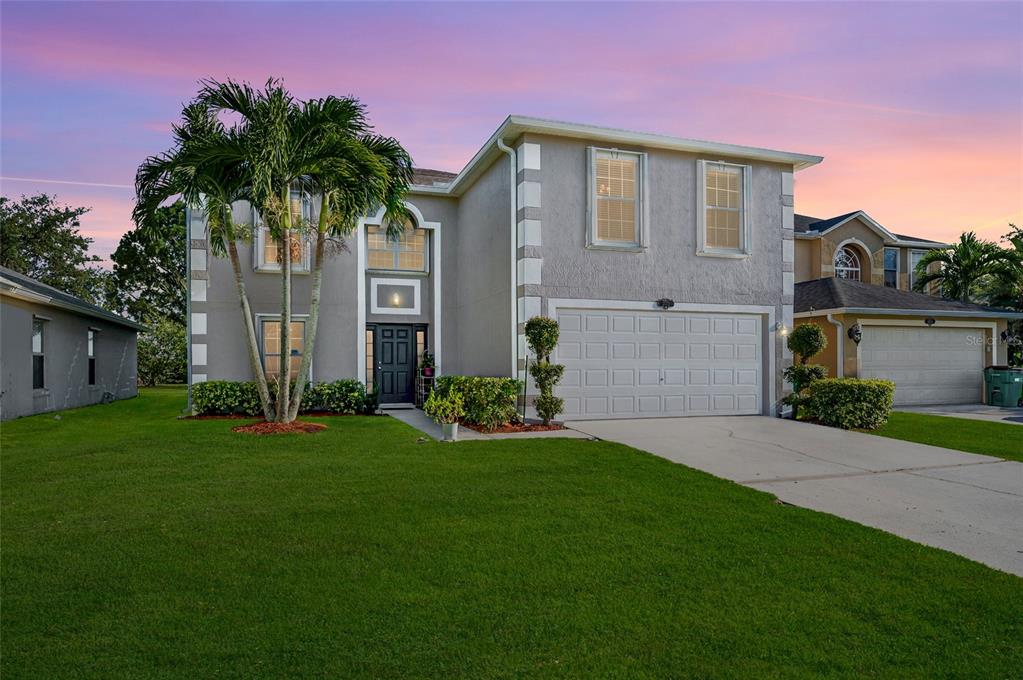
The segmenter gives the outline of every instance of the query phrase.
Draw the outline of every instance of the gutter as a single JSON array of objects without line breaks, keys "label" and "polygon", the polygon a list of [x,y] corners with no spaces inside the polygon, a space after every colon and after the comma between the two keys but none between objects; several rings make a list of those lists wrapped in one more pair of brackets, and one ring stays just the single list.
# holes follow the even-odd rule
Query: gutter
[{"label": "gutter", "polygon": [[511,377],[516,378],[518,374],[518,328],[519,324],[517,298],[517,253],[518,249],[517,234],[517,165],[516,151],[505,144],[501,138],[496,138],[496,144],[498,149],[508,155],[510,162],[510,284],[511,320],[511,345],[512,364]]},{"label": "gutter", "polygon": [[835,314],[857,314],[887,316],[914,316],[937,317],[987,318],[1002,319],[1023,319],[1023,312],[1004,311],[968,310],[905,309],[887,308],[843,307],[800,312],[794,313],[794,318],[804,318]]},{"label": "gutter", "polygon": [[149,330],[147,326],[129,320],[105,310],[99,311],[89,308],[76,305],[31,289],[9,279],[0,276],[4,294],[31,302],[42,304],[72,312],[80,315],[102,320],[141,332]]},{"label": "gutter", "polygon": [[844,377],[844,348],[845,330],[843,324],[838,320],[834,318],[833,314],[829,313],[826,318],[828,322],[835,326],[836,330],[837,344],[836,370],[838,379]]}]

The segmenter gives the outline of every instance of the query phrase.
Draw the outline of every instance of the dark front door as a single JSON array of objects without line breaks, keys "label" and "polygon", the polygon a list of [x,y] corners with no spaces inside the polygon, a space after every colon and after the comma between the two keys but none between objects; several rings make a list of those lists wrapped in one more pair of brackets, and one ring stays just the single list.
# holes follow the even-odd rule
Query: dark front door
[{"label": "dark front door", "polygon": [[411,403],[413,399],[413,384],[415,339],[412,325],[401,325],[383,324],[377,326],[375,335],[376,339],[375,355],[377,359],[377,377],[379,389],[379,400],[380,404],[397,403]]}]

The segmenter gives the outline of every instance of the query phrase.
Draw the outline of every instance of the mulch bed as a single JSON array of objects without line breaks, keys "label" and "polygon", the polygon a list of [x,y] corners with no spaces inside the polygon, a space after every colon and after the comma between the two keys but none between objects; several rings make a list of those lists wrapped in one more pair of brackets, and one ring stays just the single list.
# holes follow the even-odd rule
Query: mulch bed
[{"label": "mulch bed", "polygon": [[279,423],[263,421],[248,425],[238,426],[231,429],[234,432],[263,435],[301,433],[315,433],[327,429],[326,425],[315,423],[310,423],[298,421],[294,421],[289,423]]},{"label": "mulch bed", "polygon": [[565,429],[563,425],[553,423],[549,425],[537,424],[510,423],[503,425],[491,430],[483,429],[482,427],[463,423],[462,425],[477,432],[486,434],[503,433],[520,433],[546,431],[555,431]]}]

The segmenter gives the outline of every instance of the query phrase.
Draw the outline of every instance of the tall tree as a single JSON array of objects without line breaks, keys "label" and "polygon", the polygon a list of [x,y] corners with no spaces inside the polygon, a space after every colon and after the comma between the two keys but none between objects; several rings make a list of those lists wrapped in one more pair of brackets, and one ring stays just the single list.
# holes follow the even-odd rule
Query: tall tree
[{"label": "tall tree", "polygon": [[[973,231],[962,234],[958,242],[944,249],[930,250],[922,257],[915,270],[915,290],[924,291],[932,284],[938,284],[943,297],[968,302],[980,300],[985,283],[993,277],[1000,276],[1005,268],[1015,260],[1013,254],[995,243],[979,239]],[[933,263],[940,265],[931,271]]]},{"label": "tall tree", "polygon": [[182,110],[182,122],[173,126],[174,144],[169,151],[146,159],[139,167],[136,178],[137,203],[133,214],[136,224],[143,230],[159,231],[158,207],[174,196],[179,196],[187,204],[203,210],[206,216],[208,241],[213,255],[229,257],[233,271],[251,369],[266,419],[271,421],[275,415],[257,344],[253,317],[238,253],[237,242],[252,236],[243,226],[234,223],[231,213],[232,202],[251,199],[251,175],[247,160],[248,156],[247,141],[236,126],[227,129],[212,109],[202,103],[194,102]]},{"label": "tall tree", "polygon": [[185,203],[179,200],[171,205],[157,208],[146,229],[138,227],[124,234],[111,257],[113,262],[111,299],[119,310],[135,319],[149,321],[161,317],[180,324],[185,324],[187,285]]},{"label": "tall tree", "polygon": [[[1001,240],[1008,245],[1006,249],[1013,257],[1011,261],[1007,261],[997,268],[995,274],[989,279],[984,287],[983,295],[985,302],[991,305],[1023,312],[1023,228],[1013,224],[1009,224],[1010,231]],[[1008,358],[1010,365],[1018,366],[1023,364],[1023,320],[1009,321],[1008,328],[1013,339],[1008,348]]]},{"label": "tall tree", "polygon": [[[310,231],[315,238],[309,320],[304,341],[303,355],[292,393],[288,376],[290,363],[282,364],[277,397],[277,421],[288,422],[296,418],[307,379],[315,344],[322,287],[322,267],[329,254],[328,240],[350,234],[365,214],[384,207],[390,236],[396,238],[404,232],[409,216],[403,200],[412,179],[412,159],[396,140],[373,134],[363,106],[356,99],[331,97],[297,103],[280,81],[272,79],[259,91],[244,83],[206,81],[199,98],[210,109],[239,119],[239,135],[247,141],[247,165],[251,179],[251,197],[278,244],[281,262],[281,345],[285,354],[290,346],[292,262]],[[320,208],[317,223],[307,225],[289,203],[292,188],[320,195]]]},{"label": "tall tree", "polygon": [[0,196],[0,264],[95,304],[103,304],[107,283],[107,272],[95,264],[100,262],[100,258],[88,252],[93,240],[80,234],[80,219],[89,209],[58,204],[55,196],[39,194],[15,200]]}]

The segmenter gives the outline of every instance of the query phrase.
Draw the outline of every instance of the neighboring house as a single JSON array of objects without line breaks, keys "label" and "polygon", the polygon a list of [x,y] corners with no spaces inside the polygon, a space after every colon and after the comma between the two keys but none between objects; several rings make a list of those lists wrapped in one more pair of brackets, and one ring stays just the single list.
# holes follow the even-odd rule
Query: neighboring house
[{"label": "neighboring house", "polygon": [[917,261],[930,249],[943,248],[945,244],[891,232],[861,210],[825,220],[795,215],[796,259],[795,313],[796,323],[816,322],[825,329],[829,346],[815,361],[828,367],[830,376],[889,379],[896,383],[895,401],[896,405],[975,403],[983,401],[983,367],[1007,362],[1007,320],[1023,317],[1021,313],[946,300],[938,297],[912,291]]},{"label": "neighboring house", "polygon": [[37,413],[95,404],[105,400],[133,397],[137,395],[136,337],[142,326],[12,270],[0,266],[0,417],[4,420]]},{"label": "neighboring house", "polygon": [[[442,374],[523,376],[528,358],[522,328],[529,317],[544,313],[560,321],[561,337],[554,359],[567,367],[557,394],[565,398],[565,419],[591,418],[776,413],[783,390],[780,370],[791,361],[783,335],[792,326],[795,255],[793,173],[821,161],[815,156],[514,116],[508,117],[459,174],[420,170],[407,204],[415,218],[401,241],[387,241],[379,214],[366,217],[343,251],[324,267],[323,306],[310,378],[319,381],[356,376],[378,390],[382,405],[411,403],[417,360],[428,348]],[[189,305],[190,381],[251,379],[230,263],[209,255],[202,213],[189,214],[191,291]],[[307,243],[294,280],[294,322],[292,347],[279,347],[280,284],[276,250],[250,206],[237,204],[233,218],[255,226],[253,244],[240,250],[264,365],[271,375],[297,370],[303,347],[309,290]],[[292,210],[315,220],[318,201],[295,192]]]}]

